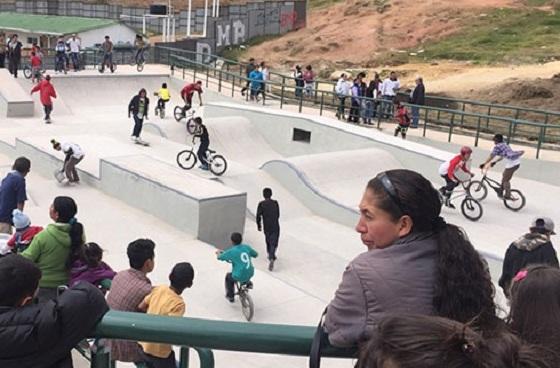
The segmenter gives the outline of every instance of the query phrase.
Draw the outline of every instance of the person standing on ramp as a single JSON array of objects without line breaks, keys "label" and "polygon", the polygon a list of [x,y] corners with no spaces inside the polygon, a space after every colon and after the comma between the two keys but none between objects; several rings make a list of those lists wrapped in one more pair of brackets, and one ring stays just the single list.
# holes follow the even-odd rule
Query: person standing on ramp
[{"label": "person standing on ramp", "polygon": [[256,218],[258,231],[262,231],[264,227],[265,238],[267,249],[269,264],[269,271],[272,271],[274,267],[274,263],[277,259],[276,254],[280,231],[279,221],[280,213],[278,202],[275,200],[271,199],[272,195],[272,190],[269,188],[263,188],[263,194],[264,200],[259,203],[258,205]]},{"label": "person standing on ramp", "polygon": [[141,139],[140,136],[142,130],[144,119],[148,120],[149,103],[149,99],[146,91],[143,87],[136,96],[132,98],[128,106],[128,117],[133,116],[134,120],[134,126],[133,131],[131,136],[131,140],[137,144],[148,146],[149,144]]}]

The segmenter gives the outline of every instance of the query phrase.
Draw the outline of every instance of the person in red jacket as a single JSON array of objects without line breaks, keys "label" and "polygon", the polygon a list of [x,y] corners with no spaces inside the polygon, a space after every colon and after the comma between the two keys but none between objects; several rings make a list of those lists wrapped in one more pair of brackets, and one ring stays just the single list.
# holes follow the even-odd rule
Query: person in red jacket
[{"label": "person in red jacket", "polygon": [[454,189],[458,186],[460,182],[467,180],[475,175],[469,170],[469,163],[473,149],[467,146],[463,146],[460,151],[460,154],[457,155],[450,160],[445,162],[440,166],[439,171],[440,176],[446,181],[446,185],[439,189],[440,193],[445,197],[445,205],[451,208],[455,208],[453,204],[450,201],[450,197]]},{"label": "person in red jacket", "polygon": [[50,82],[51,78],[50,75],[46,75],[45,80],[43,80],[33,87],[31,94],[38,91],[40,92],[40,100],[44,108],[45,113],[45,117],[44,119],[47,124],[51,123],[50,116],[53,109],[53,104],[52,99],[57,97],[54,87]]},{"label": "person in red jacket", "polygon": [[395,108],[395,118],[399,124],[395,129],[394,136],[397,136],[400,132],[402,139],[406,139],[406,134],[409,127],[411,119],[405,106],[400,103],[400,101],[395,98],[394,102]]},{"label": "person in red jacket", "polygon": [[38,83],[41,79],[41,75],[42,61],[41,57],[37,55],[38,54],[34,51],[31,52],[30,62],[32,70],[32,75],[31,79],[33,84],[34,84],[36,80]]},{"label": "person in red jacket", "polygon": [[35,235],[42,231],[44,229],[40,226],[32,226],[29,217],[19,209],[14,209],[12,215],[12,220],[16,229],[16,233],[12,236],[6,244],[12,249],[14,253],[20,253],[24,251],[29,245],[33,239]]},{"label": "person in red jacket", "polygon": [[203,93],[202,86],[202,81],[199,80],[195,83],[191,83],[186,85],[181,91],[181,96],[185,102],[185,106],[183,110],[184,115],[192,106],[192,99],[195,92],[197,92],[199,100],[199,105],[201,106],[203,105],[201,95]]}]

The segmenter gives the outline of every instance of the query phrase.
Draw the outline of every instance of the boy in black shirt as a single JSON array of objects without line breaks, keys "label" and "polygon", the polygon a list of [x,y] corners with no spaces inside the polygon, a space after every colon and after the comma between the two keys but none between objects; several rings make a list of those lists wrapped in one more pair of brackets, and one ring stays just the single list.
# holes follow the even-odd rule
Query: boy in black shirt
[{"label": "boy in black shirt", "polygon": [[258,231],[262,231],[261,220],[264,226],[264,230],[269,263],[269,271],[273,270],[275,260],[277,259],[276,252],[278,246],[279,234],[280,230],[279,221],[280,212],[278,202],[275,200],[271,199],[272,191],[270,188],[263,188],[263,194],[264,200],[259,203],[257,210],[256,220],[257,222]]},{"label": "boy in black shirt", "polygon": [[203,123],[201,117],[197,117],[193,120],[197,125],[195,136],[200,139],[200,144],[197,153],[198,158],[202,164],[198,167],[204,170],[209,170],[208,164],[206,156],[206,152],[209,147],[209,136],[208,131],[206,127]]}]

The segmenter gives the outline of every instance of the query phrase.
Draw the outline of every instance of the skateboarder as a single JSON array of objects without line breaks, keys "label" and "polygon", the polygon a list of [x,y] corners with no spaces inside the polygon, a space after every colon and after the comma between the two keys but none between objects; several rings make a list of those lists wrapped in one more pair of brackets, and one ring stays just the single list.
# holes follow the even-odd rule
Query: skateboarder
[{"label": "skateboarder", "polygon": [[128,117],[130,118],[132,112],[134,120],[134,126],[132,135],[131,140],[138,144],[141,144],[147,146],[149,144],[141,139],[140,136],[142,129],[144,118],[148,120],[149,103],[149,99],[147,96],[146,90],[142,88],[137,95],[132,98],[128,106]]},{"label": "skateboarder", "polygon": [[50,82],[51,78],[50,75],[46,75],[45,79],[36,84],[31,91],[31,95],[35,92],[39,91],[40,95],[40,99],[42,104],[44,108],[45,116],[44,120],[46,124],[51,124],[50,115],[53,109],[53,103],[51,98],[56,98],[57,96],[54,86]]},{"label": "skateboarder", "polygon": [[274,263],[277,259],[276,254],[278,243],[280,230],[279,221],[280,214],[278,202],[275,200],[271,199],[272,195],[272,190],[269,188],[263,188],[263,194],[264,200],[259,203],[258,205],[256,218],[258,231],[262,231],[261,220],[264,226],[264,230],[268,256],[269,264],[269,270],[272,271],[274,267]]},{"label": "skateboarder", "polygon": [[65,173],[69,183],[79,183],[80,180],[75,166],[82,161],[85,155],[82,149],[78,144],[74,143],[67,142],[62,144],[53,139],[52,138],[51,143],[53,148],[57,151],[61,151],[65,154],[64,167],[63,169]]}]

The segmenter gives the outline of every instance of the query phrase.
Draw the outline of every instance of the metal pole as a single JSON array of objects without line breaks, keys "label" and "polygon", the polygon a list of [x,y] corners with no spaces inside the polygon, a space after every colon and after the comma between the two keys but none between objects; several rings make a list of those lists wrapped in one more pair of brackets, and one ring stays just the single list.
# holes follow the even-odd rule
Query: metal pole
[{"label": "metal pole", "polygon": [[142,27],[143,31],[144,36],[146,33],[146,18],[147,17],[143,16],[143,29]]},{"label": "metal pole", "polygon": [[188,3],[188,10],[187,27],[187,37],[190,37],[191,35],[191,20],[192,4],[192,0],[189,0]]},{"label": "metal pole", "polygon": [[208,0],[205,0],[205,4],[204,19],[203,29],[203,33],[202,37],[205,38],[207,34],[207,27],[208,9]]},{"label": "metal pole", "polygon": [[322,116],[323,111],[324,95],[323,91],[321,91],[320,109],[320,116]]},{"label": "metal pole", "polygon": [[221,92],[222,78],[222,70],[219,70],[219,74],[218,87],[218,92]]},{"label": "metal pole", "polygon": [[190,349],[187,347],[182,347],[181,346],[180,351],[179,368],[188,368],[189,366],[189,361]]},{"label": "metal pole", "polygon": [[539,139],[538,139],[536,155],[536,159],[539,159],[540,155],[540,151],[542,143],[543,143],[544,137],[544,127],[542,126],[541,125],[540,130]]},{"label": "metal pole", "polygon": [[481,119],[480,115],[478,119],[476,134],[475,137],[475,147],[478,147],[478,144],[480,133]]},{"label": "metal pole", "polygon": [[280,109],[284,108],[283,107],[284,100],[285,84],[285,78],[286,77],[282,76],[281,94],[280,103]]},{"label": "metal pole", "polygon": [[453,126],[454,122],[455,113],[453,113],[451,118],[450,125],[448,140],[448,142],[451,142]]},{"label": "metal pole", "polygon": [[423,137],[427,136],[426,135],[427,126],[428,122],[428,115],[429,109],[427,108],[425,108],[424,126],[423,129]]},{"label": "metal pole", "polygon": [[216,17],[219,17],[220,4],[220,0],[217,0],[216,15]]}]

